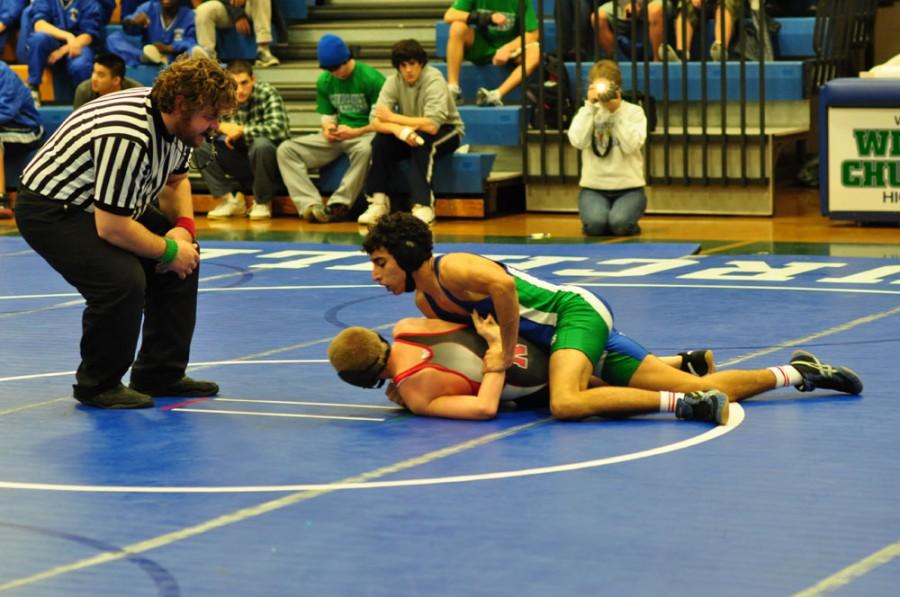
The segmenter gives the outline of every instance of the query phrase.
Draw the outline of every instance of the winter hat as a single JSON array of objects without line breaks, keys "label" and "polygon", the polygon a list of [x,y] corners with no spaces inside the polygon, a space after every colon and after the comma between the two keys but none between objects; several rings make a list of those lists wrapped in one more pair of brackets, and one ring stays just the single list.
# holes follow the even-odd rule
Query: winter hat
[{"label": "winter hat", "polygon": [[351,57],[351,53],[345,42],[339,36],[332,34],[325,34],[320,39],[317,46],[317,56],[320,66],[324,69],[333,69],[338,67],[347,62]]}]

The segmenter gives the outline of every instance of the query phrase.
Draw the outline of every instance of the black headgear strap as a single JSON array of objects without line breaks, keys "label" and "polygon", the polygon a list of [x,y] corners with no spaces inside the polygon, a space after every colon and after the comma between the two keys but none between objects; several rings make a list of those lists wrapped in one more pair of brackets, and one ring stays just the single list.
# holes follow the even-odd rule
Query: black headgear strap
[{"label": "black headgear strap", "polygon": [[385,368],[390,354],[391,346],[383,336],[377,334],[384,346],[385,350],[364,368],[350,371],[339,371],[338,376],[344,381],[352,385],[365,388],[381,388],[385,380],[379,377]]}]

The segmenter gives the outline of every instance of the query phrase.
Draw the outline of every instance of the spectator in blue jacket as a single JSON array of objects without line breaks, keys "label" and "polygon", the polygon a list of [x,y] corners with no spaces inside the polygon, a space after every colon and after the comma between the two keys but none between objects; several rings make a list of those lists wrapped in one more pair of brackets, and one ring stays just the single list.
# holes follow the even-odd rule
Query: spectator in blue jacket
[{"label": "spectator in blue jacket", "polygon": [[26,0],[0,0],[0,48],[6,45],[9,31],[17,28],[21,14],[26,4]]},{"label": "spectator in blue jacket", "polygon": [[[201,50],[197,45],[196,39],[194,11],[182,5],[179,0],[149,0],[138,6],[133,12],[122,19],[123,31],[112,33],[107,40],[107,47],[109,51],[122,57],[128,66],[135,66],[142,62],[152,64],[169,64],[177,54],[191,52],[196,57]],[[128,36],[136,36],[141,39],[138,46]]]},{"label": "spectator in blue jacket", "polygon": [[34,0],[31,6],[31,19],[34,27],[27,40],[28,68],[27,82],[35,102],[39,103],[38,89],[44,69],[48,66],[63,66],[71,81],[81,81],[91,76],[95,53],[92,46],[99,38],[101,26],[101,5],[95,0],[71,0],[66,6],[59,0]]},{"label": "spectator in blue jacket", "polygon": [[26,145],[33,144],[39,141],[43,133],[42,123],[29,90],[16,73],[4,62],[0,60],[0,219],[11,219],[13,214],[6,195],[5,160],[5,144],[10,143]]}]

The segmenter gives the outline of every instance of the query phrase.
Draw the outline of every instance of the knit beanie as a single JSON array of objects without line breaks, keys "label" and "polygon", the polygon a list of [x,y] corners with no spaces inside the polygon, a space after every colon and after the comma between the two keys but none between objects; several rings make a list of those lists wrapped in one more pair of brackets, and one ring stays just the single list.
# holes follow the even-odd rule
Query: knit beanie
[{"label": "knit beanie", "polygon": [[324,69],[333,69],[340,66],[346,62],[351,58],[351,53],[348,47],[342,39],[336,35],[332,34],[325,34],[320,39],[317,46],[317,56],[320,66]]}]

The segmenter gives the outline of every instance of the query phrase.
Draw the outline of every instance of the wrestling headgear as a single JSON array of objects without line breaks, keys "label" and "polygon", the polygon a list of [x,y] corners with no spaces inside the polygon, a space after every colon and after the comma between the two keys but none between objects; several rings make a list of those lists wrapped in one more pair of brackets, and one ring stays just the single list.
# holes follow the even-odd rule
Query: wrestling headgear
[{"label": "wrestling headgear", "polygon": [[379,334],[372,330],[361,327],[349,327],[340,332],[332,341],[328,350],[328,358],[341,380],[356,386],[366,388],[380,388],[385,380],[378,378],[386,367],[390,351],[390,344]]},{"label": "wrestling headgear", "polygon": [[423,221],[409,213],[403,212],[396,212],[379,219],[377,223],[369,232],[363,242],[363,248],[370,255],[377,249],[381,247],[388,251],[395,259],[399,267],[407,273],[405,291],[410,292],[416,289],[412,274],[432,256],[433,246],[433,240],[430,228]]}]

